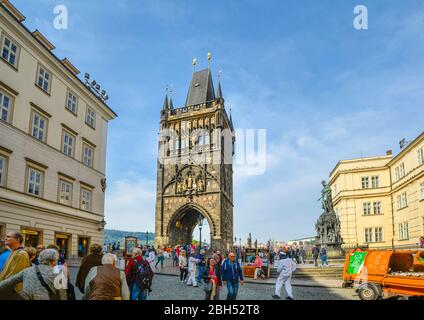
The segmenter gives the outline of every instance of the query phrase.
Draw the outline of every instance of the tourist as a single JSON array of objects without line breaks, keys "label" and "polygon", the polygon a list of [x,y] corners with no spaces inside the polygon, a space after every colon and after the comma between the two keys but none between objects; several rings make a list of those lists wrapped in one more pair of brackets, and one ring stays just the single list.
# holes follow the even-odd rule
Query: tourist
[{"label": "tourist", "polygon": [[205,270],[206,264],[205,252],[202,248],[197,256],[197,259],[199,259],[199,263],[197,264],[198,268],[198,274],[197,281],[200,285],[202,283],[203,275],[203,274]]},{"label": "tourist", "polygon": [[46,249],[52,249],[57,251],[59,255],[59,258],[57,264],[55,268],[57,270],[54,272],[62,274],[63,280],[68,282],[66,286],[65,286],[67,293],[67,300],[76,300],[75,291],[73,284],[71,282],[71,275],[68,267],[66,261],[66,254],[64,250],[59,248],[58,246],[54,244],[49,244]]},{"label": "tourist", "polygon": [[163,249],[160,247],[159,246],[157,253],[158,253],[157,260],[156,265],[155,263],[155,268],[157,268],[157,266],[160,262],[161,266],[161,269],[163,269],[163,266],[165,258],[164,253],[165,255],[164,249]]},{"label": "tourist", "polygon": [[[0,281],[5,280],[17,274],[30,266],[29,256],[26,251],[22,248],[23,237],[20,233],[16,232],[9,232],[6,236],[5,244],[11,251],[9,256],[0,275]],[[15,298],[21,298],[17,294],[22,290],[23,286],[22,282],[15,283],[14,291],[7,295],[6,299],[8,298],[13,300],[15,296]]]},{"label": "tourist", "polygon": [[314,262],[315,267],[318,267],[318,259],[320,252],[319,247],[318,249],[317,245],[313,245],[312,252],[312,254]]},{"label": "tourist", "polygon": [[34,265],[34,260],[36,259],[37,255],[37,250],[33,247],[26,247],[23,249],[27,252],[30,262],[30,266]]},{"label": "tourist", "polygon": [[271,266],[275,265],[274,264],[275,254],[274,250],[271,250],[269,256],[269,261]]},{"label": "tourist", "polygon": [[6,246],[5,241],[6,240],[1,240],[0,243],[0,273],[1,273],[8,258],[11,253],[11,250]]},{"label": "tourist", "polygon": [[279,264],[277,270],[279,274],[276,283],[275,293],[272,297],[276,299],[280,299],[281,290],[284,285],[287,295],[286,300],[294,300],[293,295],[292,288],[291,284],[292,274],[296,269],[296,264],[293,259],[290,258],[288,254],[288,250],[283,250],[280,255]]},{"label": "tourist", "polygon": [[263,263],[261,257],[257,253],[254,263],[255,270],[254,273],[254,279],[256,280],[258,276],[259,275],[262,279],[262,267]]},{"label": "tourist", "polygon": [[115,253],[116,249],[116,243],[113,243],[112,248],[112,253]]},{"label": "tourist", "polygon": [[243,274],[239,263],[235,260],[236,256],[234,252],[231,251],[228,256],[228,258],[223,261],[221,269],[222,274],[222,278],[223,284],[227,286],[228,293],[227,300],[236,300],[239,286],[244,284],[243,279]]},{"label": "tourist", "polygon": [[420,238],[419,243],[419,247],[422,248],[424,248],[424,236],[423,236],[421,237]]},{"label": "tourist", "polygon": [[198,287],[197,280],[197,265],[200,261],[200,259],[197,259],[194,251],[192,251],[188,260],[188,277],[187,286],[189,286]]},{"label": "tourist", "polygon": [[147,261],[148,261],[152,270],[156,270],[155,269],[154,263],[156,259],[156,253],[154,248],[152,246],[150,249],[149,247]]},{"label": "tourist", "polygon": [[177,247],[179,246],[175,247],[172,253],[173,261],[173,266],[177,266],[178,268],[179,252],[179,247]]},{"label": "tourist", "polygon": [[102,252],[103,254],[108,253],[108,245],[105,243],[103,246]]},{"label": "tourist", "polygon": [[93,267],[88,274],[86,279],[83,300],[129,300],[130,296],[127,284],[125,273],[117,268],[116,265],[117,258],[115,254],[108,253],[102,256],[102,266]]},{"label": "tourist", "polygon": [[222,286],[222,280],[221,267],[217,264],[215,259],[212,257],[208,259],[207,264],[202,275],[205,287],[205,294],[206,292],[205,300],[219,300],[219,293]]},{"label": "tourist", "polygon": [[38,244],[36,248],[37,252],[37,255],[34,261],[35,266],[40,264],[39,256],[41,252],[45,250],[45,246],[42,244]]},{"label": "tourist", "polygon": [[223,257],[220,251],[221,250],[216,250],[216,254],[215,252],[217,259],[216,258],[217,264],[222,265],[223,261]]},{"label": "tourist", "polygon": [[142,250],[139,248],[134,248],[132,254],[132,259],[130,259],[125,269],[126,279],[130,290],[130,294],[131,300],[147,300],[148,295],[151,291],[151,287],[153,276],[153,272],[150,267],[150,264],[143,258],[142,254]]},{"label": "tourist", "polygon": [[23,283],[23,289],[18,293],[24,300],[67,300],[67,294],[65,288],[57,288],[56,280],[58,275],[55,271],[55,267],[58,261],[59,256],[57,251],[53,249],[46,249],[40,253],[39,260],[41,265],[36,265],[25,269],[4,281],[0,281],[0,291],[12,288],[19,283]]},{"label": "tourist", "polygon": [[186,256],[186,252],[187,251],[183,250],[180,252],[178,265],[180,269],[180,279],[182,283],[185,283],[188,279],[187,280],[188,272],[188,265]]},{"label": "tourist", "polygon": [[83,258],[80,265],[77,276],[76,281],[76,285],[79,289],[81,293],[84,293],[85,281],[88,274],[91,268],[102,265],[102,259],[103,255],[101,246],[98,244],[92,244],[89,249],[90,250],[90,254]]},{"label": "tourist", "polygon": [[306,252],[303,246],[301,247],[300,247],[298,255],[299,259],[299,263],[304,264],[305,264]]},{"label": "tourist", "polygon": [[321,263],[321,268],[325,267],[329,267],[329,265],[327,261],[327,253],[325,247],[326,246],[322,246],[320,250],[320,251],[319,255],[320,253]]}]

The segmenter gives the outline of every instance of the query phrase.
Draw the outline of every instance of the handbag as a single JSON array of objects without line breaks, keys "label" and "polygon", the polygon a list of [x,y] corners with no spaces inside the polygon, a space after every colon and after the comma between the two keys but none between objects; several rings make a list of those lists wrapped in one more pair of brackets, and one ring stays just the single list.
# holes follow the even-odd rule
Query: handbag
[{"label": "handbag", "polygon": [[206,282],[203,285],[203,289],[206,293],[210,293],[211,292],[213,287],[212,286],[212,282],[210,281]]}]

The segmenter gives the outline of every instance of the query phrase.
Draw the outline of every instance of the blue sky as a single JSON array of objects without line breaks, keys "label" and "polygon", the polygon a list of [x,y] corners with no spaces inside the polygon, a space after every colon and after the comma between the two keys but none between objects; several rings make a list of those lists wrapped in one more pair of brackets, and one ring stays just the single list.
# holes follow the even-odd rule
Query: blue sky
[{"label": "blue sky", "polygon": [[[38,29],[56,45],[55,53],[61,58],[66,56],[83,72],[90,72],[109,93],[111,107],[119,114],[119,118],[110,123],[107,166],[108,186],[106,205],[107,227],[135,231],[154,230],[155,182],[158,123],[166,85],[172,83],[174,104],[179,107],[184,104],[192,71],[191,60],[197,57],[199,69],[207,66],[206,53],[212,52],[212,69],[216,78],[217,70],[222,70],[222,87],[227,107],[231,107],[235,128],[267,129],[267,171],[261,176],[247,176],[244,170],[236,170],[234,178],[234,235],[246,239],[249,232],[260,241],[272,239],[286,240],[314,235],[314,224],[320,213],[320,181],[326,178],[339,159],[385,154],[388,149],[399,151],[398,142],[401,138],[412,139],[423,131],[424,104],[424,4],[419,0],[398,1],[390,0],[355,1],[345,0],[205,1],[137,0],[39,0],[35,1],[13,0],[14,5],[28,18],[25,23],[31,30]],[[353,28],[353,8],[359,4],[367,5],[369,12],[369,29],[358,31]],[[53,29],[54,6],[65,4],[69,11],[69,30]]]}]

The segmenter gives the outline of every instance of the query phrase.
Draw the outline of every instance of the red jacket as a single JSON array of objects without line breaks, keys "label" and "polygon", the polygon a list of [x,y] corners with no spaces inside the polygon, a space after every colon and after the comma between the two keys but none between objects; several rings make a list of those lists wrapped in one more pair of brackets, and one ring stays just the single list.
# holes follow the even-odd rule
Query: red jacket
[{"label": "red jacket", "polygon": [[153,272],[150,267],[149,263],[141,256],[138,256],[134,258],[131,258],[125,268],[125,272],[128,286],[130,286],[134,283],[137,270],[136,266],[137,262],[140,263],[145,264],[149,267],[150,277],[153,278]]}]

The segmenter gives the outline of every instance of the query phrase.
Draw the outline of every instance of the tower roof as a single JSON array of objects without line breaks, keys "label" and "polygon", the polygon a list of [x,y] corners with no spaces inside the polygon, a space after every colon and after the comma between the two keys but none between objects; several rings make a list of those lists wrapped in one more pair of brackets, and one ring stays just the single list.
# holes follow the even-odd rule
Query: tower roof
[{"label": "tower roof", "polygon": [[216,97],[218,99],[223,99],[222,91],[221,86],[220,80],[218,83],[218,87]]},{"label": "tower roof", "polygon": [[165,110],[169,109],[168,98],[168,94],[166,93],[164,102],[163,107],[164,111]]},{"label": "tower roof", "polygon": [[205,69],[194,73],[193,74],[187,97],[185,107],[189,106],[196,105],[210,101],[215,100],[215,93],[211,73],[209,69]]}]

